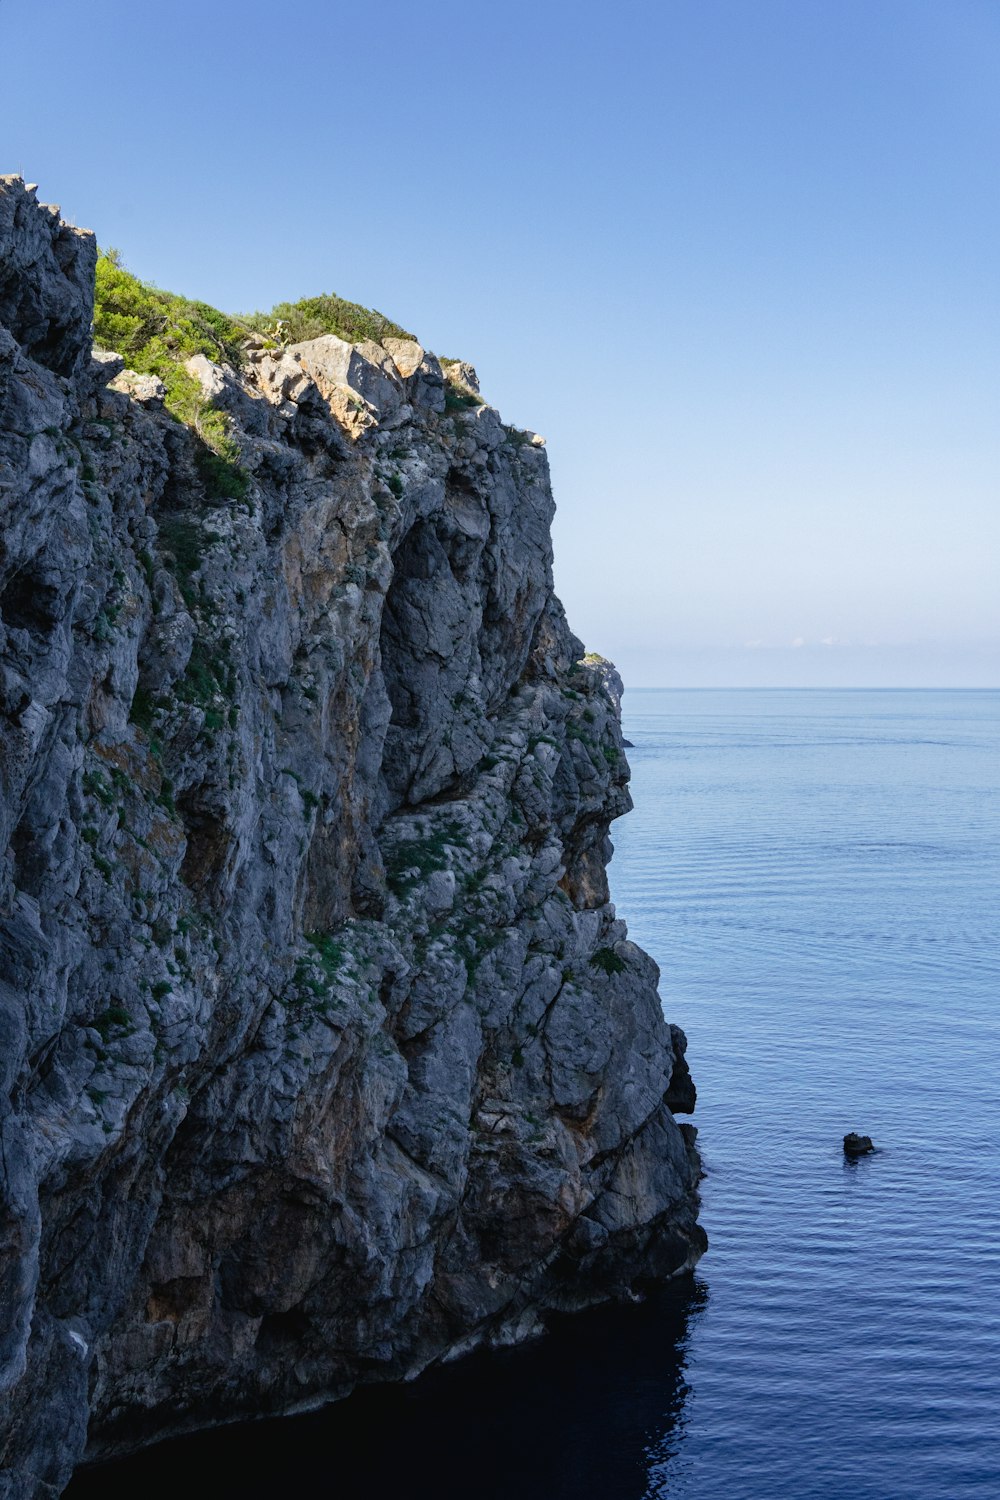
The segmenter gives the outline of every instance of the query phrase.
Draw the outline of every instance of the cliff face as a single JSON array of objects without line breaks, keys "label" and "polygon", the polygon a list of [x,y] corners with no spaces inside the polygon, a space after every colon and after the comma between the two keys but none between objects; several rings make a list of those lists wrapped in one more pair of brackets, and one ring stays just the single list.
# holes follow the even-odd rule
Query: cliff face
[{"label": "cliff face", "polygon": [[545,1309],[582,1307],[692,1264],[700,1252],[693,1131],[677,1126],[665,1100],[691,1107],[681,1034],[662,1021],[654,962],[630,942],[607,897],[608,823],[629,808],[614,670],[582,654],[551,591],[551,503],[544,447],[477,400],[468,368],[449,384],[437,360],[409,340],[351,346],[331,336],[287,349],[251,348],[241,374],[198,357],[188,365],[211,409],[227,414],[241,482],[226,485],[198,433],[166,412],[159,383],[90,348],[95,244],[13,179],[0,179],[0,1088],[0,1495],[58,1495],[76,1461],[197,1424],[317,1403],[365,1380],[401,1377],[448,1353],[529,1334]]}]

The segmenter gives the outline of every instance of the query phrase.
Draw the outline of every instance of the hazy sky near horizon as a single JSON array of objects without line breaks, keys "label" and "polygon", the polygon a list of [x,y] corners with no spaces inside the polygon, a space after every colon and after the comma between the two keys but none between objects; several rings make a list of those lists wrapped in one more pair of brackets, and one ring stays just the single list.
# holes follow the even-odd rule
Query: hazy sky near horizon
[{"label": "hazy sky near horizon", "polygon": [[546,434],[556,488],[556,580],[576,632],[636,682],[1000,684],[1000,422],[1000,194],[1000,7],[992,0],[676,0],[635,3],[341,3],[175,0],[166,8],[111,0],[0,0],[5,86],[0,102],[0,171],[21,170],[75,222],[88,225],[140,276],[235,311],[331,289],[390,314],[438,352],[470,359],[504,418]]}]

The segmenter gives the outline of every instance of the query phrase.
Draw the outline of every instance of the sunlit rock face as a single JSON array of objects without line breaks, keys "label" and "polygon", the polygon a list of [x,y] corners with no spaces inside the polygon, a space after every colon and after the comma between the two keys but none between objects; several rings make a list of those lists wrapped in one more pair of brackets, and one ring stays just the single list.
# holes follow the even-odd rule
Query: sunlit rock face
[{"label": "sunlit rock face", "polygon": [[234,1416],[289,1410],[346,1393],[358,1381],[408,1376],[446,1353],[527,1336],[546,1313],[632,1293],[695,1262],[700,1252],[693,1134],[667,1108],[694,1104],[679,1033],[662,1020],[654,962],[630,941],[608,898],[609,822],[630,808],[615,672],[572,637],[552,590],[549,469],[540,439],[503,425],[466,365],[449,382],[436,359],[408,339],[352,346],[330,336],[288,348],[250,347],[240,373],[197,356],[188,365],[211,408],[228,414],[245,483],[236,499],[217,494],[198,433],[165,410],[163,383],[89,347],[95,244],[12,178],[0,179],[0,1166],[0,1495],[57,1496],[77,1461]]}]

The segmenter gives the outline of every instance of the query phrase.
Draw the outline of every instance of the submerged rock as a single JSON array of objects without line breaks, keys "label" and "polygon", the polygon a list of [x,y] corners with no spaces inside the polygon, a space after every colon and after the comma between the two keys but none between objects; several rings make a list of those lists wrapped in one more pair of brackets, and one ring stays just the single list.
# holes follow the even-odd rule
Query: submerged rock
[{"label": "submerged rock", "polygon": [[655,963],[629,940],[608,894],[609,823],[630,808],[613,667],[583,654],[552,592],[549,475],[544,447],[476,402],[472,367],[456,371],[470,399],[447,403],[439,362],[410,340],[352,346],[331,336],[278,351],[248,339],[243,371],[196,354],[183,376],[213,420],[177,421],[165,385],[90,347],[94,238],[67,227],[15,177],[0,182],[0,1073],[0,1496],[57,1495],[76,1462],[217,1421],[317,1404],[367,1380],[408,1377],[439,1357],[528,1335],[550,1309],[581,1308],[694,1264],[706,1244],[696,1220],[697,1151],[670,1111],[694,1106],[682,1035],[662,1020]]}]

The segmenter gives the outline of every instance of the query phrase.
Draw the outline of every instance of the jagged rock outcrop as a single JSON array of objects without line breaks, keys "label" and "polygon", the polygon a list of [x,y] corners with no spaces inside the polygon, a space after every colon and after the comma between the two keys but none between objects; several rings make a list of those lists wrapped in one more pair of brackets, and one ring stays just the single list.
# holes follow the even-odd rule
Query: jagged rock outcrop
[{"label": "jagged rock outcrop", "polygon": [[630,807],[613,668],[582,653],[551,591],[550,487],[543,445],[479,403],[470,366],[449,386],[436,359],[408,339],[354,347],[330,336],[287,349],[251,348],[241,373],[196,356],[188,365],[212,408],[228,414],[243,483],[221,495],[197,433],[164,409],[162,384],[89,347],[95,243],[11,178],[0,180],[0,1292],[0,1495],[57,1496],[77,1461],[199,1424],[310,1405],[371,1379],[403,1376],[476,1343],[523,1338],[549,1308],[577,1308],[690,1266],[700,1253],[693,1134],[668,1109],[694,1104],[681,1043],[661,1019],[655,964],[630,941],[607,896],[608,823]]}]

